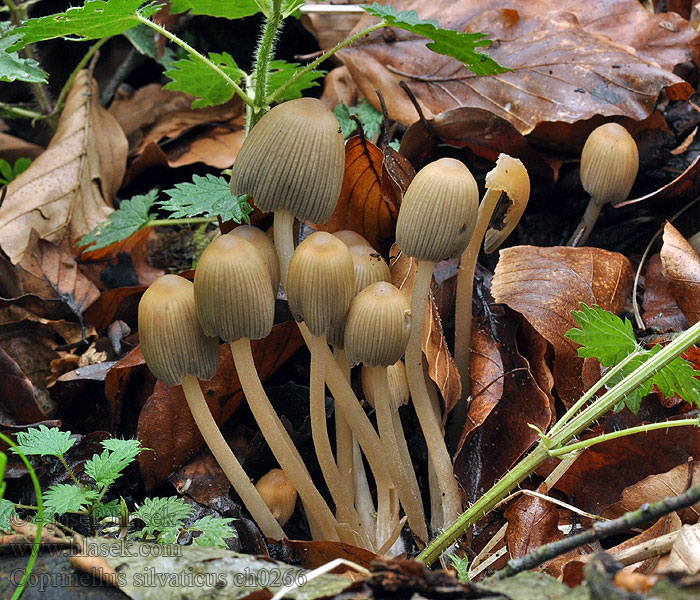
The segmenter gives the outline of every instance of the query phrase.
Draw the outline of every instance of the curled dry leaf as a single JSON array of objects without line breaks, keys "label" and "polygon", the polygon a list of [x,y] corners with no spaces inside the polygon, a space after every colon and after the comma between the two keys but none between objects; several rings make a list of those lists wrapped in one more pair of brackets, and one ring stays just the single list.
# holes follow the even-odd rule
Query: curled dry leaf
[{"label": "curled dry leaf", "polygon": [[[651,113],[662,90],[676,97],[688,97],[693,89],[671,72],[676,64],[692,60],[698,53],[700,35],[679,17],[650,15],[636,0],[612,0],[591,5],[572,0],[544,0],[529,3],[474,0],[437,0],[427,3],[420,0],[397,0],[391,4],[398,10],[416,9],[422,19],[436,19],[441,26],[465,32],[484,32],[495,42],[488,50],[490,56],[512,71],[493,76],[477,77],[454,59],[427,50],[425,39],[402,30],[380,30],[337,54],[348,68],[363,94],[374,103],[374,89],[381,88],[386,99],[390,117],[407,125],[417,120],[416,110],[397,85],[402,80],[409,85],[429,117],[461,106],[485,109],[509,121],[523,134],[529,133],[541,122],[585,120],[599,114],[607,116],[622,115],[642,119]],[[370,17],[364,17],[355,30],[373,22]],[[660,27],[660,20],[671,21],[672,27]]]},{"label": "curled dry leaf", "polygon": [[127,141],[122,130],[113,117],[100,106],[97,85],[86,71],[80,71],[69,93],[54,136],[46,150],[16,179],[9,184],[6,198],[0,209],[0,244],[12,262],[16,263],[22,258],[32,229],[36,229],[41,238],[50,240],[63,249],[70,251],[73,243],[107,218],[112,211],[112,202],[121,184],[126,167]]},{"label": "curled dry leaf", "polygon": [[663,238],[663,245],[660,253],[664,277],[666,278],[670,292],[690,325],[697,323],[700,319],[700,258],[688,241],[669,223],[665,224]]},{"label": "curled dry leaf", "polygon": [[668,283],[663,274],[660,254],[655,254],[649,259],[644,278],[643,312],[642,319],[645,326],[649,328],[653,327],[663,332],[670,331],[680,331],[686,329],[688,325],[687,321],[670,292]]},{"label": "curled dry leaf", "polygon": [[568,405],[577,400],[585,391],[581,376],[583,361],[578,355],[577,345],[563,335],[576,324],[570,312],[580,309],[580,301],[590,306],[596,304],[604,309],[617,314],[621,311],[632,287],[633,273],[629,261],[623,255],[596,248],[583,248],[518,246],[502,250],[492,283],[491,292],[496,302],[503,303],[523,315],[540,335],[553,345],[555,353],[553,374],[556,388],[561,399]]},{"label": "curled dry leaf", "polygon": [[[443,333],[442,324],[435,302],[431,292],[430,297],[430,304],[425,313],[423,345],[423,352],[427,361],[429,377],[438,385],[445,405],[445,412],[443,416],[443,423],[449,412],[459,400],[461,392],[461,384],[460,379]],[[393,284],[410,296],[412,292],[417,268],[417,261],[400,252],[394,243],[390,252],[391,256],[396,258],[392,259],[390,267]],[[419,315],[413,315],[412,319],[417,319]]]}]

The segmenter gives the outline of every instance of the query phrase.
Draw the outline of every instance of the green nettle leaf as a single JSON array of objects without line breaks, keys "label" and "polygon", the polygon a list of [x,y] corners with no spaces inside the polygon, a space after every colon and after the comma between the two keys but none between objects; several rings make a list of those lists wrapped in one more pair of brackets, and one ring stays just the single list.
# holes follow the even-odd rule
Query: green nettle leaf
[{"label": "green nettle leaf", "polygon": [[0,530],[2,531],[9,532],[11,527],[11,520],[18,518],[14,503],[2,498],[0,501]]},{"label": "green nettle leaf", "polygon": [[157,497],[155,498],[146,498],[143,503],[137,510],[132,513],[132,517],[138,518],[145,524],[144,528],[133,536],[139,538],[145,535],[154,535],[158,532],[162,533],[171,528],[178,532],[184,520],[190,517],[193,511],[193,507],[180,498],[174,497],[169,497],[163,498]]},{"label": "green nettle leaf", "polygon": [[[290,63],[283,60],[275,60],[270,62],[270,72],[268,76],[268,90],[273,91],[280,87],[294,76],[298,72],[304,68],[298,63]],[[318,70],[312,70],[300,76],[298,80],[288,86],[280,95],[276,100],[280,102],[286,100],[301,98],[303,91],[309,88],[318,86],[320,82],[316,81],[325,77],[326,71]]]},{"label": "green nettle leaf", "polygon": [[488,47],[492,42],[482,33],[462,33],[451,30],[441,29],[435,20],[420,20],[415,10],[397,12],[391,5],[383,6],[375,2],[370,5],[363,4],[359,5],[370,14],[384,20],[391,26],[406,30],[432,40],[426,47],[437,53],[453,57],[461,62],[478,76],[491,75],[504,72],[510,70],[503,67],[484,53],[475,50],[479,47]]},{"label": "green nettle leaf", "polygon": [[236,196],[231,195],[229,183],[226,179],[209,174],[205,177],[194,175],[192,183],[179,183],[172,189],[163,191],[171,198],[159,203],[162,208],[173,213],[172,218],[186,218],[199,216],[208,217],[221,217],[223,221],[233,220],[238,223],[243,222],[249,223],[248,215],[253,211],[247,201],[248,195]]},{"label": "green nettle leaf", "polygon": [[345,138],[349,137],[357,128],[357,123],[349,117],[356,116],[362,124],[365,136],[371,138],[379,134],[383,120],[383,115],[372,106],[366,98],[362,98],[356,106],[350,107],[343,103],[336,106],[334,113],[340,124],[342,133]]},{"label": "green nettle leaf", "polygon": [[95,519],[102,519],[106,517],[118,517],[120,513],[120,502],[117,498],[104,504],[100,504],[95,507],[92,513]]},{"label": "green nettle leaf", "polygon": [[232,19],[237,19],[256,14],[260,10],[257,4],[254,0],[171,0],[170,5],[170,13],[176,14],[188,11],[194,15],[202,15]]},{"label": "green nettle leaf", "polygon": [[148,18],[160,10],[162,3],[150,2],[143,0],[92,0],[86,2],[84,6],[71,8],[62,13],[26,20],[16,31],[23,36],[19,45],[15,49],[37,42],[60,37],[71,37],[76,40],[82,41],[118,35],[139,24],[136,16],[137,12],[144,18]]},{"label": "green nettle leaf", "polygon": [[50,514],[54,513],[60,515],[70,512],[79,512],[95,501],[98,497],[98,493],[94,490],[81,488],[74,484],[58,484],[48,488],[44,493],[43,498],[45,508]]},{"label": "green nettle leaf", "polygon": [[161,56],[157,48],[153,29],[143,25],[126,30],[123,35],[127,38],[138,52],[147,56],[157,62],[167,70],[171,68],[174,61],[177,60],[177,52],[173,49],[167,46],[165,47]]},{"label": "green nettle leaf", "polygon": [[[581,302],[581,311],[571,311],[580,329],[570,329],[565,335],[583,347],[577,349],[580,357],[595,357],[605,367],[613,367],[635,351],[640,354],[632,358],[618,374],[609,381],[608,385],[612,387],[629,375],[643,364],[652,356],[661,350],[661,345],[656,345],[649,350],[644,350],[638,345],[630,322],[604,310],[597,306],[590,307]],[[641,405],[642,401],[655,387],[666,397],[678,396],[687,402],[700,407],[700,371],[694,369],[693,364],[679,356],[626,396],[623,402],[615,406],[613,410],[618,413],[625,405],[636,415]]]},{"label": "green nettle leaf", "polygon": [[138,440],[129,440],[112,439],[101,442],[105,449],[101,454],[95,455],[85,463],[85,473],[94,479],[99,487],[106,487],[112,484],[122,473],[123,469],[127,467],[136,457],[140,453],[142,449]]},{"label": "green nettle leaf", "polygon": [[[234,93],[233,88],[223,79],[197,58],[189,57],[181,60],[174,61],[169,69],[164,74],[172,80],[165,85],[165,89],[185,92],[199,98],[192,103],[192,108],[200,108],[222,104],[230,100]],[[231,55],[225,52],[223,53],[210,53],[208,58],[236,83],[245,76],[245,72],[239,68]]]},{"label": "green nettle leaf", "polygon": [[224,539],[236,537],[236,532],[229,524],[234,519],[215,517],[208,515],[197,520],[187,527],[187,530],[191,532],[200,532],[200,534],[194,538],[194,544],[200,546],[213,546],[223,548],[228,547]]},{"label": "green nettle leaf", "polygon": [[6,82],[21,81],[39,83],[46,83],[48,80],[48,75],[39,65],[35,60],[20,57],[17,52],[9,49],[21,41],[22,35],[13,30],[2,27],[2,34],[0,38],[0,81]]},{"label": "green nettle leaf", "polygon": [[91,251],[103,248],[127,238],[146,225],[150,219],[150,211],[158,197],[158,190],[153,189],[144,195],[137,195],[128,200],[122,201],[118,209],[111,214],[108,220],[100,224],[91,232],[83,236],[76,244],[80,248]]},{"label": "green nettle leaf", "polygon": [[18,449],[26,455],[54,456],[60,458],[75,444],[76,439],[71,437],[71,431],[61,431],[57,428],[48,428],[41,424],[38,428],[31,428],[24,432],[17,433],[16,438]]}]

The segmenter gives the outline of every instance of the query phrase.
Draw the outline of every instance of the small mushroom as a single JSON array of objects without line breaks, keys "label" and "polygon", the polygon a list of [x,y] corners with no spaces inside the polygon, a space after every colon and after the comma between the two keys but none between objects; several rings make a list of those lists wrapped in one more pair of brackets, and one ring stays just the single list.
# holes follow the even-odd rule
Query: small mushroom
[{"label": "small mushroom", "polygon": [[568,242],[569,246],[580,246],[586,242],[604,204],[609,202],[614,205],[621,202],[627,198],[636,178],[639,165],[639,159],[637,146],[633,138],[624,127],[616,123],[606,123],[593,130],[585,142],[581,157],[580,174],[582,186],[591,197],[583,217]]},{"label": "small mushroom", "polygon": [[171,386],[181,384],[190,410],[205,442],[250,513],[266,536],[279,540],[285,537],[280,525],[268,508],[251,482],[220,432],[201,391],[198,379],[209,379],[214,376],[218,367],[219,349],[218,338],[205,336],[197,318],[192,282],[175,275],[164,275],[153,282],[143,295],[139,304],[138,318],[141,347],[146,363],[157,379]]},{"label": "small mushroom", "polygon": [[292,483],[286,475],[281,469],[273,469],[260,478],[255,486],[264,501],[281,526],[283,526],[288,522],[294,511],[298,494]]}]

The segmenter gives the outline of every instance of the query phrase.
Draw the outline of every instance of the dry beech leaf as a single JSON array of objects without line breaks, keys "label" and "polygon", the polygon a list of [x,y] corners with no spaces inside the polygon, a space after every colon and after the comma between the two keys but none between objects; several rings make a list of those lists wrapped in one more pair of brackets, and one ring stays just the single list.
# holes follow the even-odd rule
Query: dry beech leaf
[{"label": "dry beech leaf", "polygon": [[17,159],[22,157],[34,159],[44,151],[43,147],[26,141],[8,134],[0,132],[0,156],[9,162],[14,163]]},{"label": "dry beech leaf", "polygon": [[664,276],[668,283],[669,290],[690,325],[697,323],[700,319],[700,258],[688,241],[669,223],[665,224],[663,238],[663,245],[660,253]]},{"label": "dry beech leaf", "polygon": [[642,319],[646,328],[655,328],[663,332],[670,331],[682,331],[688,327],[687,321],[670,292],[668,283],[663,275],[661,258],[659,254],[654,254],[649,260],[645,273],[644,282],[644,292],[642,306],[643,310]]},{"label": "dry beech leaf", "polygon": [[678,573],[680,572],[695,576],[700,570],[700,525],[697,524],[693,525],[684,525],[681,529],[675,541],[671,550],[668,562],[663,571]]},{"label": "dry beech leaf", "polygon": [[480,327],[477,320],[473,319],[472,329],[473,333],[470,348],[470,364],[471,398],[465,428],[460,436],[468,436],[470,432],[481,425],[502,397],[504,388],[503,363],[497,344],[484,328]]},{"label": "dry beech leaf", "polygon": [[614,557],[619,561],[626,565],[625,569],[639,573],[646,574],[654,572],[659,561],[659,557],[653,557],[643,561],[630,564],[629,561],[621,561],[616,555],[626,550],[643,543],[649,542],[661,536],[677,531],[683,526],[677,514],[674,512],[660,518],[650,527],[644,530],[639,534],[629,539],[614,547],[607,550]]},{"label": "dry beech leaf", "polygon": [[113,210],[112,202],[122,182],[126,164],[127,142],[123,132],[113,117],[100,106],[97,85],[86,71],[81,71],[70,90],[54,136],[46,150],[33,162],[27,170],[9,184],[7,196],[0,209],[0,244],[12,262],[17,263],[21,258],[33,228],[37,230],[41,238],[50,240],[63,249],[70,251],[73,243],[106,219]]},{"label": "dry beech leaf", "polygon": [[346,67],[340,66],[329,71],[324,80],[324,88],[321,99],[332,111],[339,104],[344,103],[348,106],[355,106],[358,101],[358,90]]},{"label": "dry beech leaf", "polygon": [[523,315],[540,335],[554,346],[555,355],[553,375],[559,397],[569,406],[585,392],[581,377],[583,362],[576,351],[579,346],[563,335],[576,325],[570,311],[579,310],[582,301],[590,306],[596,304],[602,308],[616,314],[621,311],[632,287],[633,273],[629,260],[620,254],[596,248],[548,247],[519,246],[502,250],[492,283],[491,292],[496,302],[505,304]]},{"label": "dry beech leaf", "polygon": [[[443,423],[451,410],[459,400],[461,393],[461,382],[442,330],[442,322],[438,313],[436,305],[431,292],[430,297],[430,305],[426,308],[424,320],[423,352],[427,361],[429,377],[437,384],[445,404],[445,411],[443,417]],[[391,262],[390,267],[393,284],[408,295],[412,293],[417,267],[417,261],[399,251],[394,243],[390,252],[391,256],[397,256]],[[418,315],[413,315],[413,320],[417,319]]]},{"label": "dry beech leaf", "polygon": [[378,558],[376,554],[366,549],[339,542],[325,541],[283,540],[277,543],[283,548],[293,551],[297,563],[307,569],[316,569],[339,557],[369,569],[372,562]]},{"label": "dry beech leaf", "polygon": [[[671,72],[676,64],[691,61],[698,53],[700,35],[678,16],[649,14],[637,0],[611,0],[591,5],[572,0],[542,0],[529,2],[469,0],[437,0],[427,3],[422,0],[397,0],[391,4],[398,10],[416,9],[422,19],[436,19],[442,27],[468,32],[483,32],[495,42],[488,50],[490,56],[512,71],[492,76],[478,77],[454,59],[433,53],[427,48],[426,39],[396,28],[379,30],[338,53],[339,58],[349,69],[361,92],[374,104],[374,89],[380,88],[386,98],[389,116],[406,125],[417,120],[416,110],[397,84],[403,80],[413,91],[428,117],[462,106],[485,109],[509,121],[523,134],[529,133],[541,122],[574,122],[598,115],[631,117],[640,120],[651,114],[662,89],[675,98],[687,98],[693,88]],[[367,15],[354,30],[377,21]],[[660,27],[661,21],[670,22],[673,27]]]}]

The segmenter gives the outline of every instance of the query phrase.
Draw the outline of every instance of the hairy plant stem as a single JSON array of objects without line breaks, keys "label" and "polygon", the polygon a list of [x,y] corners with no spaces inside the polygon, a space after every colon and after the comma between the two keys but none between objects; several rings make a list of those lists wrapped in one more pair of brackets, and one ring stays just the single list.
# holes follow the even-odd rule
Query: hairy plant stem
[{"label": "hairy plant stem", "polygon": [[0,103],[0,111],[10,118],[32,119],[30,120],[35,121],[45,118],[45,115],[33,110],[1,102]]},{"label": "hairy plant stem", "polygon": [[[534,472],[540,464],[550,457],[551,453],[557,450],[611,409],[627,395],[697,342],[700,338],[700,322],[677,336],[674,340],[582,411],[572,417],[567,410],[565,424],[556,433],[547,435],[541,434],[540,441],[533,451],[522,459],[519,463],[480,498],[439,536],[434,540],[418,555],[417,560],[427,565],[431,564],[465,532],[513,490],[522,481]],[[596,391],[600,388],[600,381],[594,385]]]},{"label": "hairy plant stem", "polygon": [[282,0],[271,0],[271,14],[266,18],[263,28],[263,32],[255,54],[254,79],[254,103],[247,126],[249,130],[253,128],[266,111],[269,105],[266,101],[270,64],[274,55],[278,35],[283,23],[281,11]]}]

